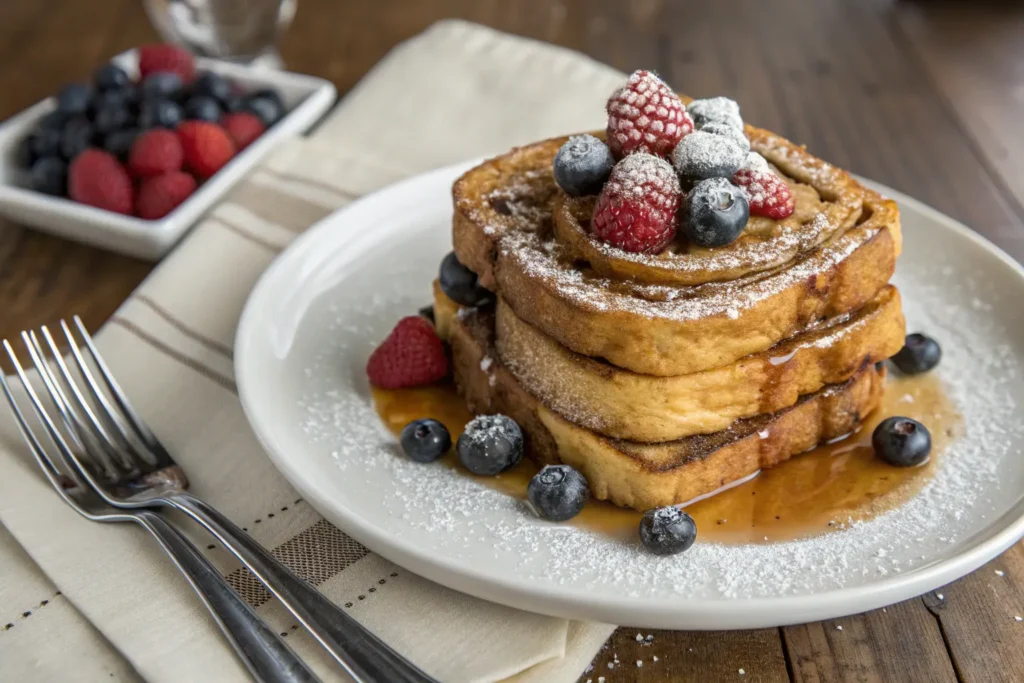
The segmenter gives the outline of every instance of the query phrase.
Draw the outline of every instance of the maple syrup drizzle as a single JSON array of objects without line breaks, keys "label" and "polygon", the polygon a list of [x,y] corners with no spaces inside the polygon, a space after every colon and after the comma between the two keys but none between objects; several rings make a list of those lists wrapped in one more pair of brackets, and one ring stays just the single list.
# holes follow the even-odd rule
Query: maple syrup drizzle
[{"label": "maple syrup drizzle", "polygon": [[[685,507],[697,523],[699,541],[744,544],[786,541],[814,536],[841,528],[847,522],[865,520],[897,507],[914,496],[932,476],[947,447],[960,434],[962,419],[946,396],[936,376],[902,377],[890,372],[882,405],[854,432],[764,471],[748,481]],[[375,407],[388,428],[397,435],[412,420],[429,417],[443,422],[450,431],[454,442],[472,416],[451,384],[396,390],[372,389]],[[870,443],[873,430],[882,419],[894,415],[908,416],[923,423],[932,433],[932,455],[926,464],[912,468],[892,467],[874,456]],[[569,523],[632,542],[636,540],[641,513],[591,499],[581,513]],[[491,488],[525,499],[527,484],[538,468],[526,459],[518,467],[495,477],[477,477],[460,468],[453,453],[441,461]]]}]

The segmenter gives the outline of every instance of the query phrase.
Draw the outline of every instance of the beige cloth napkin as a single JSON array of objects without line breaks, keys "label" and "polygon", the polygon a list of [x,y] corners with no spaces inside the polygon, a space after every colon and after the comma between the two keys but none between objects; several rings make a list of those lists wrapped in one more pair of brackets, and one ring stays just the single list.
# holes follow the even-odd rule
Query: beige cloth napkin
[{"label": "beige cloth napkin", "polygon": [[[96,336],[106,359],[141,413],[185,467],[196,493],[216,506],[351,614],[441,681],[575,681],[612,631],[611,626],[544,617],[477,600],[423,580],[374,555],[325,521],[282,479],[258,446],[240,409],[233,375],[232,346],[236,323],[250,289],[271,260],[300,232],[352,199],[413,173],[546,136],[601,126],[604,99],[622,75],[571,52],[460,22],[443,22],[392,51],[309,138],[291,140],[250,176],[168,257]],[[46,488],[5,410],[0,410],[0,522],[0,638],[0,680],[37,681],[63,680],[234,681],[247,678],[214,625],[171,564],[144,532],[120,525],[99,525],[82,520]],[[245,597],[326,680],[344,680],[309,637],[265,590],[209,537],[189,525],[190,535]]]}]

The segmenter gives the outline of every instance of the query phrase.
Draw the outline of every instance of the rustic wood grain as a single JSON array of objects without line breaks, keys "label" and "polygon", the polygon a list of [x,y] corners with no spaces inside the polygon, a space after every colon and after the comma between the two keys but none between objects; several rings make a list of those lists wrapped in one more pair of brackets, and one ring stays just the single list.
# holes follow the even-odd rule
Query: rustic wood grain
[{"label": "rustic wood grain", "polygon": [[[771,0],[590,2],[583,0],[545,3],[486,0],[377,0],[372,3],[301,0],[296,20],[280,47],[289,68],[329,78],[345,93],[395,44],[445,17],[458,17],[577,49],[621,69],[656,68],[674,85],[693,95],[727,94],[741,100],[746,118],[806,144],[815,154],[909,193],[958,218],[1020,258],[1024,258],[1024,189],[1020,127],[1023,51],[1019,37],[1024,11],[1010,3]],[[619,629],[581,682],[605,676],[607,683],[740,680],[781,681],[1024,680],[1024,625],[1013,618],[1024,613],[1024,546],[1019,545],[979,571],[927,597],[843,620],[780,629],[719,633],[652,632],[651,645],[636,643],[637,629]],[[87,77],[97,63],[131,46],[156,39],[138,0],[7,1],[0,3],[0,119],[55,91],[64,82]],[[0,222],[0,337],[77,312],[95,330],[150,270],[151,265]]]}]

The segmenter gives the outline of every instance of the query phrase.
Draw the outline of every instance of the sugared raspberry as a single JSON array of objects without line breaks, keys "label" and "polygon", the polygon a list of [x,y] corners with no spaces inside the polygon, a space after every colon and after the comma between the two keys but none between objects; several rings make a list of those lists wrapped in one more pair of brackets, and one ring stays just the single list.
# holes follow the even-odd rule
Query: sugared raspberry
[{"label": "sugared raspberry", "polygon": [[777,220],[783,219],[791,215],[794,210],[794,201],[788,186],[783,179],[770,170],[766,171],[755,170],[745,167],[736,172],[731,181],[745,190],[748,198],[750,214],[767,217]]},{"label": "sugared raspberry", "polygon": [[367,373],[370,383],[381,388],[392,389],[410,387],[431,383],[444,378],[448,371],[448,360],[442,343],[431,323],[420,316],[408,316],[399,321],[391,333],[371,355],[367,364]]},{"label": "sugared raspberry", "polygon": [[607,103],[608,122],[607,129],[607,139],[609,147],[617,159],[636,151],[642,151],[661,156],[667,156],[683,136],[693,131],[693,122],[679,97],[657,76],[645,70],[639,70],[631,74],[625,85],[614,92]]},{"label": "sugared raspberry", "polygon": [[677,212],[681,199],[681,190],[679,181],[671,165],[663,159],[643,152],[628,155],[615,166],[599,197],[591,223],[591,230],[598,239],[626,251],[640,253],[658,253],[675,237],[677,226]]}]

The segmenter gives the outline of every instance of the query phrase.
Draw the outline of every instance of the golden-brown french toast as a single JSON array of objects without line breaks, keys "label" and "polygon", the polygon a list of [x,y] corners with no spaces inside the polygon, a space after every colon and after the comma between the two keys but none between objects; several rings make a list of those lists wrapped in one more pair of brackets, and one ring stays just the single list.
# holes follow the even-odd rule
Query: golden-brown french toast
[{"label": "golden-brown french toast", "polygon": [[[527,391],[565,419],[603,435],[641,442],[661,442],[723,430],[737,419],[775,412],[795,404],[800,396],[813,393],[826,385],[844,382],[867,365],[889,358],[904,345],[905,325],[897,289],[888,285],[874,299],[854,313],[817,324],[763,352],[714,369],[673,377],[638,374],[573,352],[518,317],[500,297],[497,302],[495,344],[498,357]],[[447,297],[435,290],[435,300]]]},{"label": "golden-brown french toast", "polygon": [[726,365],[752,353],[760,353],[816,322],[855,311],[873,298],[888,282],[901,246],[897,205],[776,135],[746,126],[752,147],[763,154],[786,178],[797,199],[794,216],[782,221],[752,217],[742,237],[728,246],[712,249],[678,246],[657,256],[632,255],[594,240],[584,226],[589,199],[569,199],[556,187],[550,167],[564,137],[518,148],[468,171],[454,186],[453,244],[459,261],[478,274],[481,284],[501,294],[518,316],[577,353],[605,360],[634,372],[663,376],[683,375]]},{"label": "golden-brown french toast", "polygon": [[541,464],[564,463],[573,466],[586,477],[593,497],[640,510],[685,502],[785,460],[812,447],[852,431],[880,401],[886,370],[870,364],[842,384],[831,384],[780,411],[736,421],[725,430],[658,444],[609,438],[569,422],[526,391],[498,359],[494,344],[494,313],[464,309],[461,314],[442,323],[450,330],[454,377],[471,410],[478,413],[504,413],[516,421],[526,435],[528,455]]}]

